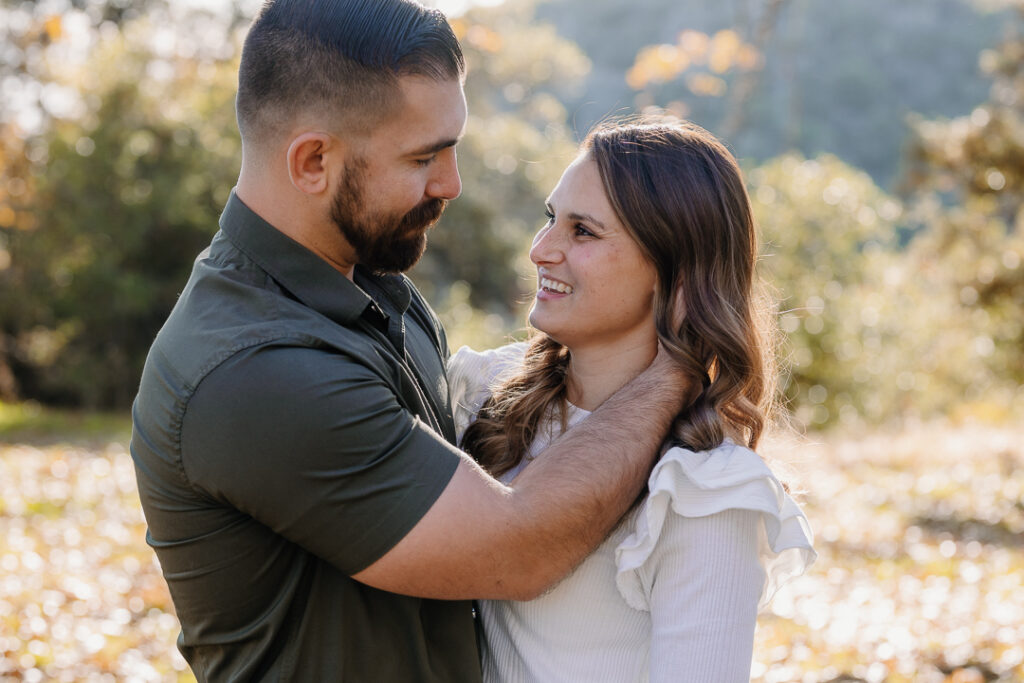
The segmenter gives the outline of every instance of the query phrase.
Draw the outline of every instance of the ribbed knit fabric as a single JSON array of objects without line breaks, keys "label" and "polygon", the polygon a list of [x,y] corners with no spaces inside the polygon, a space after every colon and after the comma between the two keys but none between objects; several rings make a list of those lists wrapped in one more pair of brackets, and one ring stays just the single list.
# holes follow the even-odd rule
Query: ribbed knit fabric
[{"label": "ribbed knit fabric", "polygon": [[[802,572],[814,559],[811,532],[802,513],[757,455],[728,441],[713,451],[697,453],[678,448],[669,449],[651,473],[648,495],[583,563],[550,591],[534,601],[482,601],[478,604],[484,632],[483,661],[486,683],[597,683],[664,682],[727,683],[748,681],[758,605],[767,601],[780,583]],[[479,354],[462,347],[449,362],[449,382],[460,436],[498,378],[520,364],[525,345],[517,344]],[[530,458],[539,457],[556,434],[544,429],[531,448]],[[573,407],[570,427],[590,414]],[[503,478],[510,481],[519,471],[511,471]]]}]

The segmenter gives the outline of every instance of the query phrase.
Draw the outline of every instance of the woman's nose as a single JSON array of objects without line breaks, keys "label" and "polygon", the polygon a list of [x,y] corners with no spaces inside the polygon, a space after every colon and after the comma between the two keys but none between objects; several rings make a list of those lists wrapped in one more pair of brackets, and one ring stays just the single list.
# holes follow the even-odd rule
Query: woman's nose
[{"label": "woman's nose", "polygon": [[533,263],[537,265],[548,263],[558,263],[563,257],[563,251],[554,225],[545,225],[535,236],[529,254],[530,258]]}]

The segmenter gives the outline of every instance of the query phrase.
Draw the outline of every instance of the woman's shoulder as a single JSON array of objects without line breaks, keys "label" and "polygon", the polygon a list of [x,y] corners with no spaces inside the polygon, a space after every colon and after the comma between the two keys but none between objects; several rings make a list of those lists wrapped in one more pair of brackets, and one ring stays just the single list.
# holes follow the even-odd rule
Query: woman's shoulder
[{"label": "woman's shoulder", "polygon": [[713,449],[697,451],[678,446],[667,449],[654,467],[648,480],[648,493],[631,519],[632,527],[629,534],[616,549],[619,591],[632,603],[643,598],[635,593],[640,589],[639,572],[655,551],[669,514],[685,518],[701,518],[732,510],[752,511],[759,515],[764,533],[760,535],[759,558],[767,576],[761,599],[763,607],[780,584],[801,573],[814,561],[813,533],[803,512],[761,457],[751,449],[727,440]]},{"label": "woman's shoulder", "polygon": [[707,450],[696,451],[680,446],[673,446],[667,449],[653,468],[648,481],[649,492],[648,500],[660,494],[667,494],[685,516],[702,516],[734,507],[771,509],[782,503],[784,488],[765,462],[756,452],[727,438],[717,447]]},{"label": "woman's shoulder", "polygon": [[517,342],[491,349],[477,351],[467,346],[462,346],[450,358],[447,365],[449,386],[452,399],[469,397],[483,390],[489,391],[506,376],[521,366],[527,346],[527,342]]},{"label": "woman's shoulder", "polygon": [[459,438],[495,387],[506,377],[521,367],[527,346],[527,342],[516,342],[492,349],[477,351],[465,346],[458,349],[449,359],[447,369],[450,398]]},{"label": "woman's shoulder", "polygon": [[465,371],[474,372],[486,371],[493,368],[501,370],[521,363],[528,345],[528,342],[516,342],[490,349],[478,351],[466,346],[460,347],[450,358],[448,362],[448,373]]}]

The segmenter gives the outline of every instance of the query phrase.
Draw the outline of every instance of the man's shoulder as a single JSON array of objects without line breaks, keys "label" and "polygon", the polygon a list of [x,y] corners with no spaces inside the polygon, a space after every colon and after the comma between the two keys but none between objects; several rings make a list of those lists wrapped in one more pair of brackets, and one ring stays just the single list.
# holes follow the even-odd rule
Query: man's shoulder
[{"label": "man's shoulder", "polygon": [[[243,262],[220,259],[215,255],[197,260],[192,275],[167,320],[153,342],[145,364],[139,392],[139,407],[144,410],[160,395],[159,402],[175,401],[181,413],[193,394],[209,374],[240,356],[255,357],[254,351],[269,347],[277,352],[258,356],[264,362],[284,361],[289,354],[302,349],[320,350],[322,358],[343,356],[364,365],[379,365],[381,356],[375,352],[367,337],[355,329],[336,324],[284,292],[266,273]],[[229,363],[230,372],[247,372],[245,363]],[[307,362],[316,360],[318,354],[303,354]]]},{"label": "man's shoulder", "polygon": [[290,337],[300,338],[308,333],[309,325],[299,325],[299,320],[310,317],[286,300],[284,296],[267,287],[262,273],[227,267],[210,259],[197,260],[191,277],[164,325],[155,338],[150,354],[151,360],[161,360],[169,365],[190,384],[196,385],[205,373],[242,349]]}]

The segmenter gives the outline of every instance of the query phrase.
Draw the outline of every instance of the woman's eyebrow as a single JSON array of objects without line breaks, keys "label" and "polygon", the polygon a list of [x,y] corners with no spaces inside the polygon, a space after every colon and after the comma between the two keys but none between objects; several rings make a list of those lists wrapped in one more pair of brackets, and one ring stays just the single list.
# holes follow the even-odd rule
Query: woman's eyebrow
[{"label": "woman's eyebrow", "polygon": [[574,212],[569,214],[569,219],[576,221],[581,221],[590,223],[601,229],[606,229],[605,225],[600,221],[588,214]]},{"label": "woman's eyebrow", "polygon": [[[568,216],[569,220],[576,221],[588,222],[601,229],[607,229],[605,225],[591,215],[577,212],[571,212]],[[550,214],[555,215],[555,210],[550,200],[545,200],[545,208]]]}]

